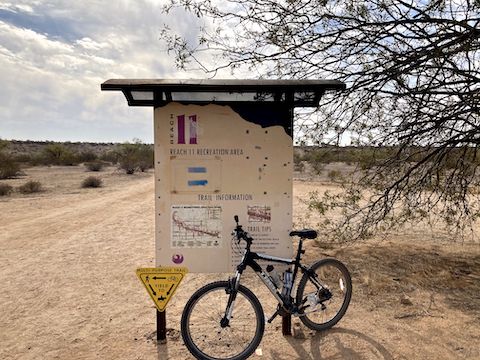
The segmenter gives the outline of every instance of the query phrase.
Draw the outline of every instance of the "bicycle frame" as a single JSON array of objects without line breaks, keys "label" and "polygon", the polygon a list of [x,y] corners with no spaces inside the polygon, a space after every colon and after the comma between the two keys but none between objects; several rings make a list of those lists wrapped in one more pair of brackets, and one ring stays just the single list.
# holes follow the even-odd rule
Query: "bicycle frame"
[{"label": "bicycle frame", "polygon": [[290,293],[286,300],[278,290],[268,275],[256,260],[261,260],[293,266],[294,265],[292,277],[292,291],[294,286],[299,268],[302,273],[309,272],[312,281],[318,289],[324,288],[317,280],[315,274],[310,274],[310,270],[305,266],[301,264],[301,255],[305,252],[302,248],[304,239],[300,238],[296,256],[292,259],[273,256],[261,253],[252,252],[248,243],[241,261],[237,268],[235,276],[231,280],[231,290],[224,317],[221,322],[222,326],[228,326],[232,314],[237,291],[240,284],[241,277],[245,269],[249,267],[253,270],[269,290],[286,312],[294,314],[297,313],[299,304],[292,303]]}]

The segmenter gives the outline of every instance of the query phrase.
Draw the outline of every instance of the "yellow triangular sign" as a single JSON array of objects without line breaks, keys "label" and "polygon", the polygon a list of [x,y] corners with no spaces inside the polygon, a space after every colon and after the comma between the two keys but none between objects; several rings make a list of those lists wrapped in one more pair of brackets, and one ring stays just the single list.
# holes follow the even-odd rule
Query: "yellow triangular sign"
[{"label": "yellow triangular sign", "polygon": [[162,312],[164,311],[169,301],[172,297],[184,276],[188,271],[188,269],[184,267],[159,267],[157,268],[141,268],[137,269],[136,273],[141,282],[143,283],[147,291],[154,302],[158,310]]}]

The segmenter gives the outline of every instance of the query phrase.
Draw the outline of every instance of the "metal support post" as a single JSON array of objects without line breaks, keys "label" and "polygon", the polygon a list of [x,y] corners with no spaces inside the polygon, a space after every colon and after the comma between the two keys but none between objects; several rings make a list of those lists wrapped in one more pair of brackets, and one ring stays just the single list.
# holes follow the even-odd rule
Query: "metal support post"
[{"label": "metal support post", "polygon": [[290,336],[292,335],[291,328],[291,315],[289,314],[282,316],[282,335],[286,336]]},{"label": "metal support post", "polygon": [[166,341],[166,311],[161,312],[157,310],[156,309],[157,315],[157,341]]}]

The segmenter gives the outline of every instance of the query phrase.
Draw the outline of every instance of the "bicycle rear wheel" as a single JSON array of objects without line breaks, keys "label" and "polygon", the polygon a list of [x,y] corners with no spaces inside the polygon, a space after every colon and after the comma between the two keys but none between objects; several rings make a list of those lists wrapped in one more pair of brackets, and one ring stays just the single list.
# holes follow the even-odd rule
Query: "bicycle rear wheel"
[{"label": "bicycle rear wheel", "polygon": [[298,287],[296,300],[299,308],[303,308],[303,314],[300,315],[300,319],[305,325],[311,329],[319,331],[328,329],[335,325],[344,315],[349,305],[352,293],[352,284],[350,275],[345,265],[336,259],[329,258],[320,260],[311,266],[309,272],[305,272],[300,282]]},{"label": "bicycle rear wheel", "polygon": [[221,321],[224,316],[229,296],[229,281],[220,281],[206,285],[195,292],[185,306],[181,321],[181,333],[186,346],[197,359],[223,359],[236,360],[245,359],[253,353],[260,343],[263,335],[265,322],[262,306],[254,294],[247,288],[240,284],[235,301],[232,315],[228,326],[222,328]]}]

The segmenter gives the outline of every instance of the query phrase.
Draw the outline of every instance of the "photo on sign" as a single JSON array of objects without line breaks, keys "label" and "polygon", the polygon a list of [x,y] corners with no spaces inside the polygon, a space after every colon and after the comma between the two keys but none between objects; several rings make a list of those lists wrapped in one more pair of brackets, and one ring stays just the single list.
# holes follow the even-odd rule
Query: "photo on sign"
[{"label": "photo on sign", "polygon": [[247,206],[248,223],[249,222],[270,223],[271,221],[271,207],[269,206]]},{"label": "photo on sign", "polygon": [[221,221],[222,208],[218,206],[188,205],[172,205],[171,210],[171,244],[172,248],[218,248],[222,246],[221,234],[222,230],[222,219]]}]

